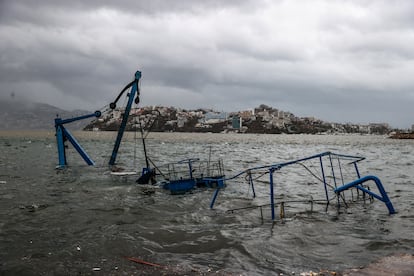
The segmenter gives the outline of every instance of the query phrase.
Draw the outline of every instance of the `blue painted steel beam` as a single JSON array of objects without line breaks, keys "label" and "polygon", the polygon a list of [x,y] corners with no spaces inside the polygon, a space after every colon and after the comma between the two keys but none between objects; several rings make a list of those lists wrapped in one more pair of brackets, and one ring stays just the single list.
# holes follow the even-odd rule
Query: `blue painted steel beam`
[{"label": "blue painted steel beam", "polygon": [[213,209],[215,202],[217,198],[218,194],[220,190],[220,189],[218,186],[217,189],[216,189],[212,199],[210,203],[210,209]]},{"label": "blue painted steel beam", "polygon": [[76,121],[85,119],[93,117],[101,117],[101,111],[95,111],[94,113],[72,118],[68,119],[55,118],[56,137],[57,141],[58,152],[59,164],[58,168],[64,168],[67,164],[66,154],[65,149],[65,140],[69,140],[74,147],[85,161],[89,165],[94,165],[93,161],[87,154],[77,141],[63,125]]},{"label": "blue painted steel beam", "polygon": [[193,173],[192,164],[192,160],[189,160],[188,164],[189,168],[190,179],[193,179]]},{"label": "blue painted steel beam", "polygon": [[88,165],[95,165],[94,161],[90,158],[86,152],[81,146],[75,138],[64,128],[62,128],[64,135],[71,143],[81,156]]},{"label": "blue painted steel beam", "polygon": [[319,158],[321,170],[322,175],[323,179],[324,187],[327,203],[328,205],[329,203],[329,198],[327,186],[326,178],[324,170],[322,156],[319,156]]},{"label": "blue painted steel beam", "polygon": [[336,177],[334,168],[332,160],[332,155],[329,155],[329,159],[330,163],[332,176],[334,183],[335,187],[337,187]]},{"label": "blue painted steel beam", "polygon": [[249,178],[249,184],[250,184],[252,188],[253,198],[257,197],[256,196],[254,185],[254,184],[251,172],[250,171],[248,172]]},{"label": "blue painted steel beam", "polygon": [[271,210],[272,222],[275,218],[275,212],[274,195],[274,183],[273,174],[276,169],[274,168],[270,168],[269,172],[270,178],[270,194]]},{"label": "blue painted steel beam", "polygon": [[121,124],[114,146],[109,163],[111,166],[115,164],[116,159],[117,155],[122,139],[127,123],[129,115],[133,102],[135,96],[138,90],[138,84],[139,80],[141,77],[141,73],[142,72],[138,71],[135,74],[135,80],[133,84],[129,94],[128,95],[129,99],[123,115],[123,118]]},{"label": "blue painted steel beam", "polygon": [[358,178],[361,178],[357,163],[355,161],[354,163],[354,167]]},{"label": "blue painted steel beam", "polygon": [[99,111],[95,111],[94,113],[81,116],[68,119],[60,119],[60,118],[55,119],[55,123],[57,119],[59,119],[58,122],[61,125],[69,123],[76,121],[85,119],[93,117],[97,117],[97,118],[101,116],[101,112]]},{"label": "blue painted steel beam", "polygon": [[227,180],[231,180],[239,177],[251,171],[266,169],[272,168],[279,169],[283,167],[299,163],[305,161],[313,159],[320,158],[326,156],[335,156],[348,159],[353,159],[352,163],[358,162],[364,160],[365,158],[366,157],[347,155],[334,153],[327,151],[329,152],[325,152],[307,157],[287,162],[271,164],[272,165],[267,165],[250,168],[243,171],[231,177],[224,179]]},{"label": "blue painted steel beam", "polygon": [[[58,151],[59,164],[59,168],[63,168],[64,167],[67,165],[65,149],[64,139],[63,128],[64,127],[60,125],[56,125],[56,135]],[[54,119],[57,120],[59,119]]]},{"label": "blue painted steel beam", "polygon": [[[360,190],[372,196],[385,203],[389,211],[389,214],[395,214],[395,211],[393,206],[380,180],[378,177],[372,175],[368,175],[349,183],[335,189],[334,191],[335,193],[339,193],[348,189],[355,187]],[[378,195],[369,190],[366,189],[359,185],[361,184],[368,181],[372,181],[370,180],[374,181],[381,195],[381,196]]]}]

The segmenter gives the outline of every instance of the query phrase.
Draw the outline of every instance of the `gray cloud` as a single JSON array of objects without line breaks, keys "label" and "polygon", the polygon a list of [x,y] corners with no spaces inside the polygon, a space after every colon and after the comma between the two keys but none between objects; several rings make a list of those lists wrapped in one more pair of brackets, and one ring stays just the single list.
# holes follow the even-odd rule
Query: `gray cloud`
[{"label": "gray cloud", "polygon": [[112,101],[123,86],[132,79],[136,70],[142,70],[142,105],[158,104],[182,106],[186,108],[211,107],[226,110],[248,109],[263,103],[292,112],[300,116],[315,116],[328,121],[387,122],[399,127],[407,127],[414,123],[414,89],[414,51],[411,46],[414,42],[414,4],[410,1],[332,1],[322,0],[309,2],[297,1],[115,1],[0,1],[0,98],[10,97],[12,91],[18,97],[41,101],[69,109],[83,108],[93,110]]}]

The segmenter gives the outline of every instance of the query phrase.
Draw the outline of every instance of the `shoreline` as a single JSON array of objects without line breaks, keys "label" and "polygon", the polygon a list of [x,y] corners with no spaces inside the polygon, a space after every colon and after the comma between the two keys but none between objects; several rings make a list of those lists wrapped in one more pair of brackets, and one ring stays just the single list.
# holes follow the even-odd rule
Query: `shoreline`
[{"label": "shoreline", "polygon": [[389,138],[394,139],[414,139],[414,132],[410,133],[396,133],[392,135],[391,134]]}]

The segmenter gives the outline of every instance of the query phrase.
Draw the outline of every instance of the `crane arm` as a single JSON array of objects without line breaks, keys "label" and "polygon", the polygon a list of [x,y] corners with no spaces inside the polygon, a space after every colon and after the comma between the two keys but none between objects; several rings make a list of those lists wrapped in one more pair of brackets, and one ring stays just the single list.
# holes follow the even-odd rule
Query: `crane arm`
[{"label": "crane arm", "polygon": [[137,71],[135,74],[135,79],[130,83],[123,89],[115,100],[115,101],[110,104],[110,108],[116,108],[116,104],[124,92],[129,88],[131,88],[130,92],[126,95],[129,97],[127,105],[125,109],[120,127],[118,133],[114,146],[109,163],[110,167],[111,166],[115,165],[117,155],[122,139],[127,123],[129,115],[135,95],[138,95],[135,99],[135,103],[138,104],[139,102],[139,88],[138,84],[141,77],[141,72]]}]

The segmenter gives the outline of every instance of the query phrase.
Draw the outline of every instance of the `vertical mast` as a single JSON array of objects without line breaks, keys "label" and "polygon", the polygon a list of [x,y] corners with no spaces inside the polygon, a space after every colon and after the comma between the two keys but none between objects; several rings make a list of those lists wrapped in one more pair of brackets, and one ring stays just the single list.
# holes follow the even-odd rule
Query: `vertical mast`
[{"label": "vertical mast", "polygon": [[122,120],[115,143],[111,157],[109,163],[110,166],[114,165],[116,160],[117,155],[122,139],[127,123],[135,95],[138,94],[139,97],[139,89],[138,84],[141,77],[141,73],[142,72],[138,71],[135,74],[135,80],[133,81],[131,90],[127,97],[129,97],[127,105],[124,112]]}]

